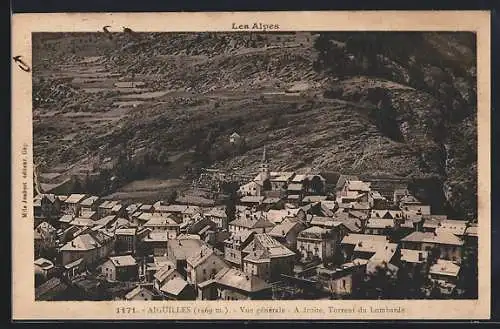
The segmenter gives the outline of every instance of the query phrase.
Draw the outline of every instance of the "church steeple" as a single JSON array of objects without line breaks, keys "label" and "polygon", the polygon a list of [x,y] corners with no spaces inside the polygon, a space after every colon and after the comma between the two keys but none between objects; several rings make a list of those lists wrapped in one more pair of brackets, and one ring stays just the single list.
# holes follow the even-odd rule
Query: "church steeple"
[{"label": "church steeple", "polygon": [[267,155],[266,150],[266,146],[264,146],[262,158],[262,163],[268,163]]}]

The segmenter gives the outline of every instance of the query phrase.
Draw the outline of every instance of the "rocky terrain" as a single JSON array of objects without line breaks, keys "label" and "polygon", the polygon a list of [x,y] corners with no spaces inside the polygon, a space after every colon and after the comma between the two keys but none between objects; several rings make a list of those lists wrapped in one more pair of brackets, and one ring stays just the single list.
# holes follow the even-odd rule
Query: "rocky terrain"
[{"label": "rocky terrain", "polygon": [[[123,159],[134,164],[134,175],[117,175],[124,184],[143,179],[181,179],[187,182],[204,167],[213,167],[245,177],[250,176],[257,170],[264,145],[275,170],[314,170],[418,179],[422,198],[446,203],[442,210],[451,216],[474,218],[477,214],[475,39],[470,34],[414,33],[264,33],[260,34],[226,33],[136,33],[46,34],[33,36],[33,96],[35,155],[44,173],[58,173],[64,176],[81,175]],[[235,131],[246,141],[237,147],[229,143],[229,137]]]}]

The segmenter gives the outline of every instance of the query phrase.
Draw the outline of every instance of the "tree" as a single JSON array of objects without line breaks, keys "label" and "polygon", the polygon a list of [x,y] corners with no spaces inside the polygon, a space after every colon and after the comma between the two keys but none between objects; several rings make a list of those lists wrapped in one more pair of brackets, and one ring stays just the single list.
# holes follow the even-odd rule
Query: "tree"
[{"label": "tree", "polygon": [[237,197],[236,193],[232,192],[229,196],[226,201],[225,208],[225,213],[227,217],[227,221],[224,224],[225,228],[223,229],[228,230],[228,223],[236,219],[236,207]]}]

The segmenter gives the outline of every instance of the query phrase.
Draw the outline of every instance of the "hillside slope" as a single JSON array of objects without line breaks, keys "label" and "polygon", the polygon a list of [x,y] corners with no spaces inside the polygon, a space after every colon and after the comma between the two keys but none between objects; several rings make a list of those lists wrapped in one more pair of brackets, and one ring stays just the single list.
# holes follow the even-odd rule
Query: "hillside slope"
[{"label": "hillside slope", "polygon": [[[62,172],[66,175],[79,172],[97,158],[100,165],[107,158],[117,158],[126,150],[131,153],[143,152],[141,177],[188,178],[197,174],[199,168],[212,166],[250,177],[257,169],[263,147],[267,148],[272,168],[302,170],[313,167],[317,170],[426,179],[432,183],[424,187],[423,197],[437,201],[448,200],[447,212],[452,216],[473,217],[477,215],[476,186],[476,106],[474,37],[467,34],[328,33],[319,34],[299,33],[232,34],[224,33],[175,34],[114,34],[111,39],[101,33],[90,34],[34,35],[34,78],[35,155],[44,161],[44,170]],[[236,149],[227,142],[234,131],[245,138],[245,145]]]}]

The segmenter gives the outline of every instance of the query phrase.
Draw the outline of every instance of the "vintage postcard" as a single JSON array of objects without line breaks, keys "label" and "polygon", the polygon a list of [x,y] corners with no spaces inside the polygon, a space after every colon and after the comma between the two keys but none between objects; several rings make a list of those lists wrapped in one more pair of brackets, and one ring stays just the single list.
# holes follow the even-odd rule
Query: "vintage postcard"
[{"label": "vintage postcard", "polygon": [[487,11],[353,12],[145,13],[17,14],[13,16],[12,58],[12,170],[13,320],[77,319],[243,319],[285,320],[448,319],[489,319],[490,309],[490,17]]}]

